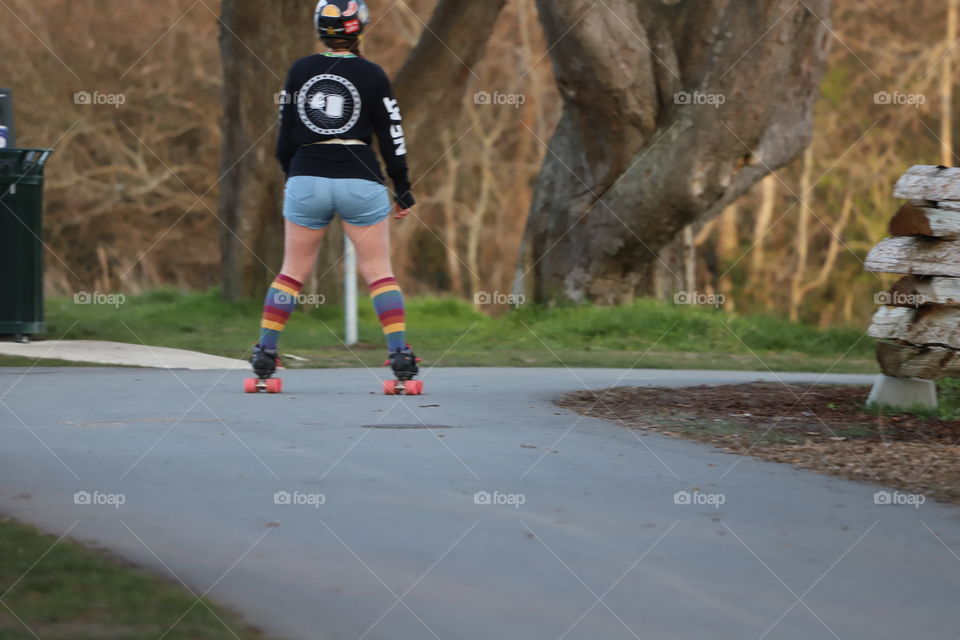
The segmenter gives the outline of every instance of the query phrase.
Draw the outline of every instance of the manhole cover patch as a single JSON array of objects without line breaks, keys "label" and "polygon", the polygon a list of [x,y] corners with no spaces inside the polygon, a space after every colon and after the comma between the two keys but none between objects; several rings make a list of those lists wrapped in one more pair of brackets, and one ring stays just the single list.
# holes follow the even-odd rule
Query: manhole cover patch
[{"label": "manhole cover patch", "polygon": [[456,427],[446,425],[426,424],[418,423],[413,424],[380,424],[362,425],[362,428],[379,429],[395,429],[393,430],[408,429],[432,430],[435,429],[451,429]]}]

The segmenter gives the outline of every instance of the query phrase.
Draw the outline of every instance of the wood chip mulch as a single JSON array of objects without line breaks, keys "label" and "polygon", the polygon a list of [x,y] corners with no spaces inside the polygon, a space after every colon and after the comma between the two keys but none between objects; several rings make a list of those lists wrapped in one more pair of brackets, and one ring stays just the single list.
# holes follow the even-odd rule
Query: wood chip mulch
[{"label": "wood chip mulch", "polygon": [[556,404],[583,415],[604,419],[632,429],[647,430],[713,444],[736,454],[747,454],[771,461],[788,463],[803,469],[890,486],[903,491],[925,494],[938,500],[960,504],[960,421],[920,417],[910,414],[879,416],[864,410],[869,387],[824,385],[808,386],[762,383],[682,388],[618,387],[606,390],[574,392],[561,397]]}]

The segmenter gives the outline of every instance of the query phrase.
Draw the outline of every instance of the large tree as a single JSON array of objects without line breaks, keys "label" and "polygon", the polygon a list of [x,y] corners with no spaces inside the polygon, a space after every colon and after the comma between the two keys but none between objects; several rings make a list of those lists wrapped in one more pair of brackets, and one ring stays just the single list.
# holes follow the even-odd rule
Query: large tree
[{"label": "large tree", "polygon": [[261,294],[264,282],[279,266],[278,258],[282,253],[282,223],[279,212],[282,199],[282,175],[274,156],[278,107],[275,96],[282,88],[286,72],[293,61],[311,51],[315,37],[310,21],[311,9],[303,0],[272,0],[265,2],[250,0],[223,0],[222,7],[220,44],[223,67],[221,177],[219,203],[220,235],[224,298],[233,299]]},{"label": "large tree", "polygon": [[564,108],[536,187],[525,242],[527,254],[521,264],[533,282],[525,283],[539,301],[571,300],[616,303],[650,291],[658,253],[688,224],[715,214],[765,176],[796,158],[811,141],[813,111],[831,42],[828,0],[604,0],[537,0]]},{"label": "large tree", "polygon": [[[292,61],[313,51],[316,36],[310,26],[315,2],[303,0],[222,0],[221,49],[224,69],[222,178],[219,212],[224,296],[229,299],[258,295],[278,267],[282,248],[282,176],[273,156],[276,134],[277,107],[274,98]],[[413,167],[414,179],[443,156],[442,134],[460,115],[463,94],[471,75],[470,68],[478,62],[506,0],[440,0],[419,42],[395,80],[396,92],[403,107],[410,147],[418,149]],[[322,289],[329,294],[336,294],[334,265],[339,260],[341,236],[335,232],[327,238],[318,271],[332,281]],[[369,2],[375,20],[367,37],[376,38],[379,18],[390,8],[386,2]]]}]

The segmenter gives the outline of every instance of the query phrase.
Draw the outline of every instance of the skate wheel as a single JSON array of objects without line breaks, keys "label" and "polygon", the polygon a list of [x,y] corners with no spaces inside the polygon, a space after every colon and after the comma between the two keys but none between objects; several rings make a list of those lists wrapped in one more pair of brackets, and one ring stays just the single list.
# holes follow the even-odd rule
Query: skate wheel
[{"label": "skate wheel", "polygon": [[282,379],[276,378],[270,378],[265,381],[267,393],[274,394],[281,393],[283,386]]},{"label": "skate wheel", "polygon": [[388,380],[383,382],[383,390],[385,395],[396,395],[397,380]]},{"label": "skate wheel", "polygon": [[406,383],[406,387],[405,392],[408,395],[423,395],[423,382],[418,380],[411,380]]},{"label": "skate wheel", "polygon": [[259,380],[255,378],[247,378],[244,382],[244,393],[257,393],[258,389],[257,384]]}]

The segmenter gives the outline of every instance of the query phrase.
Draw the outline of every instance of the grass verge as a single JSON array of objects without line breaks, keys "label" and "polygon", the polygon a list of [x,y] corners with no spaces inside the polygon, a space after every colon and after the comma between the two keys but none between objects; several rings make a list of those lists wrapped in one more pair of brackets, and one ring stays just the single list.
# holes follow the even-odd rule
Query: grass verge
[{"label": "grass verge", "polygon": [[88,549],[67,539],[59,541],[31,527],[0,517],[0,635],[3,640],[120,640],[155,640],[161,636],[168,640],[262,640],[264,636],[238,619],[236,615],[204,599],[201,605],[186,589]]},{"label": "grass verge", "polygon": [[[618,307],[577,306],[547,309],[530,304],[496,317],[481,313],[463,301],[445,298],[416,298],[408,301],[408,337],[427,365],[456,366],[560,366],[674,368],[800,371],[851,373],[876,371],[872,343],[860,330],[848,328],[819,329],[764,316],[738,316],[707,308],[672,304],[646,299]],[[242,359],[258,335],[260,302],[223,303],[217,291],[197,292],[162,290],[130,297],[120,306],[74,304],[73,299],[51,299],[46,306],[50,338],[105,340],[188,349]],[[303,359],[286,359],[289,367],[321,367],[380,366],[384,353],[380,329],[369,303],[360,304],[360,344],[347,350],[342,343],[342,308],[330,304],[295,312],[282,338],[281,351]]]},{"label": "grass verge", "polygon": [[20,367],[27,368],[35,366],[56,367],[73,367],[104,366],[94,363],[89,363],[77,362],[54,359],[41,359],[12,356],[0,355],[0,367]]}]

